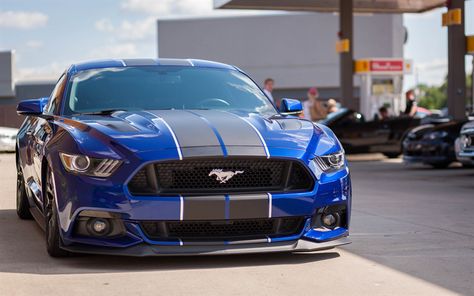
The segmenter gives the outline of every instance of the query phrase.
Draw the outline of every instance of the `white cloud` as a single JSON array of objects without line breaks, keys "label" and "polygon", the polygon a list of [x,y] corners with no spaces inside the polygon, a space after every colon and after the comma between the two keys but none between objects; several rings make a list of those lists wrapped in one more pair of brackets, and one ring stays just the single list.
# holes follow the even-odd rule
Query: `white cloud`
[{"label": "white cloud", "polygon": [[184,14],[195,15],[199,14],[203,14],[211,12],[213,8],[212,0],[123,0],[121,6],[121,8],[128,11],[148,14],[152,14],[156,16],[162,16]]},{"label": "white cloud", "polygon": [[432,72],[436,71],[437,72],[440,70],[447,69],[448,63],[447,59],[442,59],[438,58],[431,61],[417,64],[415,64],[415,69],[420,72]]},{"label": "white cloud", "polygon": [[0,11],[0,28],[6,28],[27,29],[31,29],[47,25],[48,16],[42,13],[38,12],[13,11]]},{"label": "white cloud", "polygon": [[96,48],[81,58],[76,57],[74,60],[55,61],[49,64],[42,65],[35,67],[18,67],[15,76],[15,81],[36,81],[41,80],[39,81],[57,80],[64,71],[72,64],[76,62],[80,62],[82,60],[90,60],[108,58],[128,58],[137,57],[139,54],[138,50],[135,44],[131,43],[120,43],[116,44],[111,44]]},{"label": "white cloud", "polygon": [[112,58],[124,58],[135,57],[139,54],[136,45],[133,43],[120,43],[118,44],[111,44],[94,49],[90,54],[88,58],[89,59]]},{"label": "white cloud", "polygon": [[53,80],[51,81],[57,80],[64,71],[71,63],[67,62],[56,62],[56,61],[49,64],[37,67],[21,67],[17,69],[15,77],[15,81],[32,80]]},{"label": "white cloud", "polygon": [[38,40],[30,40],[26,42],[26,46],[29,48],[33,49],[37,49],[43,47],[43,42]]},{"label": "white cloud", "polygon": [[95,28],[99,31],[108,33],[112,34],[114,38],[124,41],[129,41],[142,40],[148,38],[156,33],[156,21],[154,17],[148,17],[144,19],[137,21],[131,21],[125,20],[121,22],[118,26],[114,26],[114,25],[110,20],[106,19],[99,20],[95,24]]},{"label": "white cloud", "polygon": [[135,44],[131,43],[114,43],[99,47],[98,47],[91,51],[87,54],[80,58],[76,57],[73,61],[66,60],[62,61],[55,61],[51,63],[35,67],[18,67],[16,72],[15,79],[16,81],[29,80],[57,80],[63,71],[67,69],[72,64],[75,62],[79,62],[82,60],[90,60],[108,58],[126,58],[137,57],[139,54],[138,50]]},{"label": "white cloud", "polygon": [[105,32],[110,32],[114,31],[114,27],[112,23],[109,19],[102,19],[95,22],[95,27],[98,31]]},{"label": "white cloud", "polygon": [[407,90],[414,87],[418,84],[437,85],[441,85],[444,81],[447,74],[447,68],[448,64],[447,59],[438,58],[427,62],[417,63],[415,61],[414,73],[410,75],[405,76],[404,89]]},{"label": "white cloud", "polygon": [[117,33],[117,37],[120,39],[129,40],[139,40],[154,35],[156,32],[156,21],[154,17],[150,17],[143,20],[134,22],[128,21],[123,21],[120,26]]}]

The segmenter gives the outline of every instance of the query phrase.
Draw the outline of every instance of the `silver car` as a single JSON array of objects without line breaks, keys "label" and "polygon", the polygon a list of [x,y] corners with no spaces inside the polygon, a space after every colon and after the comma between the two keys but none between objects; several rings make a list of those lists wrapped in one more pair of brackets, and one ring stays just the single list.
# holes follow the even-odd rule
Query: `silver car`
[{"label": "silver car", "polygon": [[470,121],[464,125],[461,129],[460,136],[456,139],[455,146],[456,156],[458,161],[462,163],[466,167],[474,167],[474,121]]}]

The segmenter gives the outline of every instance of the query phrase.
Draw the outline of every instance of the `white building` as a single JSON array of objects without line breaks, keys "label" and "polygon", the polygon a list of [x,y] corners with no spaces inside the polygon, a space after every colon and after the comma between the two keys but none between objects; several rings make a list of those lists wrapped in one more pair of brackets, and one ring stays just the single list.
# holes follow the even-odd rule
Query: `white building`
[{"label": "white building", "polygon": [[[260,84],[267,77],[275,78],[277,90],[273,96],[277,99],[283,97],[304,98],[308,87],[318,86],[322,98],[339,97],[339,59],[335,46],[338,36],[338,15],[326,13],[286,13],[281,14],[223,17],[158,20],[158,57],[198,58],[218,61],[235,65],[248,73]],[[355,16],[354,44],[355,48],[355,59],[371,57],[398,58],[403,57],[403,46],[405,38],[402,14],[364,14]],[[356,91],[355,96],[359,96],[359,79],[355,78]]]}]

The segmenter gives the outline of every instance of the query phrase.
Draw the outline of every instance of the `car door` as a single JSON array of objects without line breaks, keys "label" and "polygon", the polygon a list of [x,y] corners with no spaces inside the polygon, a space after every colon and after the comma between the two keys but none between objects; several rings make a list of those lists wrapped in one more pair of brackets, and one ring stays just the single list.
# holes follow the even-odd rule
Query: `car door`
[{"label": "car door", "polygon": [[[43,161],[45,156],[45,147],[52,135],[53,131],[51,123],[52,118],[46,118],[38,117],[35,125],[31,132],[32,136],[30,152],[33,160],[32,173],[33,183],[31,187],[32,189],[37,191],[38,197],[38,202],[42,204],[43,202],[42,187],[42,171],[44,163]],[[44,109],[43,113],[49,115],[55,115],[61,97],[64,91],[66,82],[66,76],[63,74],[57,83]]]},{"label": "car door", "polygon": [[384,133],[386,137],[379,145],[377,149],[379,153],[380,152],[392,153],[401,152],[401,142],[409,129],[413,127],[418,125],[420,121],[419,119],[406,116],[403,117],[396,117],[381,121],[380,132],[381,134]]},{"label": "car door", "polygon": [[343,145],[348,152],[368,152],[371,146],[381,141],[380,137],[377,133],[377,125],[373,122],[366,122],[362,114],[358,112],[352,111],[347,113],[330,126],[336,134]]},{"label": "car door", "polygon": [[[24,136],[20,136],[19,141],[20,149],[20,153],[23,153],[23,174],[25,179],[27,183],[33,178],[33,174],[34,170],[33,165],[34,165],[33,158],[33,150],[34,146],[33,144],[34,140],[33,133],[36,128],[37,123],[39,118],[37,117],[29,117],[26,121],[24,130]],[[19,134],[23,133],[21,129]]]}]

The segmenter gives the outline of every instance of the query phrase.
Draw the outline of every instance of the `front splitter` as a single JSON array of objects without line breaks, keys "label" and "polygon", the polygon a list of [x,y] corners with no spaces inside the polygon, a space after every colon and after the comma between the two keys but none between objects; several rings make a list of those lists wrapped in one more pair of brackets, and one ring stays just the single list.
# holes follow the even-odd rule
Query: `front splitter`
[{"label": "front splitter", "polygon": [[277,242],[265,244],[260,243],[256,244],[224,245],[206,245],[160,246],[145,244],[141,244],[126,248],[97,247],[93,246],[78,245],[62,246],[65,250],[76,253],[83,253],[109,255],[130,256],[142,257],[149,256],[189,256],[243,254],[265,253],[288,252],[309,252],[320,251],[351,243],[350,238],[343,237],[338,239],[325,242],[315,242],[301,239],[296,241],[281,242]]}]

